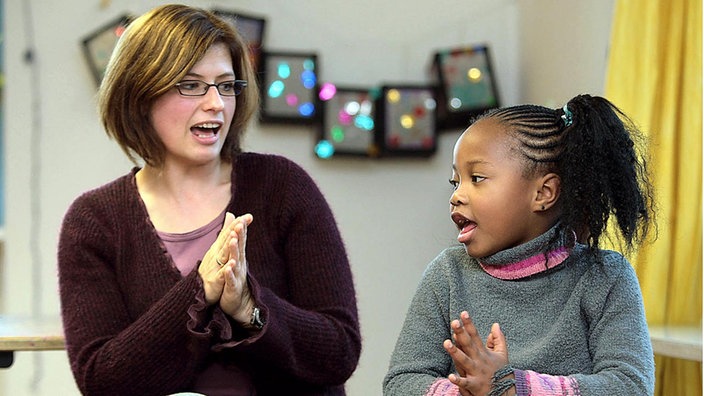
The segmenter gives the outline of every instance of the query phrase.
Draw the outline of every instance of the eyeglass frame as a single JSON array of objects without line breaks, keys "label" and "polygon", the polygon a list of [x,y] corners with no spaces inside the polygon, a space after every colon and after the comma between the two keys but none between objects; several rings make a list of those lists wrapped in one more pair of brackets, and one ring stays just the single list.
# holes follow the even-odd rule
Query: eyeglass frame
[{"label": "eyeglass frame", "polygon": [[[187,97],[194,97],[205,96],[211,87],[215,87],[219,95],[229,97],[234,97],[239,95],[242,93],[243,89],[247,87],[247,80],[229,80],[218,83],[208,83],[204,81],[195,79],[190,79],[188,80],[184,80],[174,85],[179,93],[181,95]],[[184,94],[181,90],[181,84],[188,83],[197,83],[195,82],[204,84],[205,88],[201,94]],[[224,93],[219,89],[223,84],[227,84],[232,82],[233,86],[233,94]],[[239,92],[237,89],[239,86]]]}]

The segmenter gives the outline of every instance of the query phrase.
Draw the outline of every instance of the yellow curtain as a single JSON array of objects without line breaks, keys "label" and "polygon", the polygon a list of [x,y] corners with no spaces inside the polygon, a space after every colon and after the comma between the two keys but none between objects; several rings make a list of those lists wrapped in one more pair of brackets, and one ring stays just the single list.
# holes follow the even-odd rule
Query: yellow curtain
[{"label": "yellow curtain", "polygon": [[[701,326],[702,312],[702,60],[702,0],[616,0],[606,83],[606,96],[639,124],[649,135],[650,164],[658,205],[658,239],[652,244],[645,244],[632,260],[641,283],[649,325],[686,325]],[[702,363],[656,356],[656,395],[702,395]]]}]

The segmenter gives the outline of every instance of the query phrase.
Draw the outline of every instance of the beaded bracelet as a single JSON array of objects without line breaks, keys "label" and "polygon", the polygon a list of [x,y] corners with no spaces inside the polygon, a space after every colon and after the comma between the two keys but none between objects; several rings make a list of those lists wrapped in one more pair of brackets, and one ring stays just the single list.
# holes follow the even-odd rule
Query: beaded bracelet
[{"label": "beaded bracelet", "polygon": [[506,365],[500,369],[495,372],[492,378],[491,390],[487,396],[501,396],[512,387],[515,385],[515,379],[511,378],[507,379],[502,379],[505,377],[513,373],[514,369],[510,365]]},{"label": "beaded bracelet", "polygon": [[502,395],[515,385],[515,379],[510,379],[502,380],[492,384],[492,388],[488,395],[489,396],[500,396]]}]

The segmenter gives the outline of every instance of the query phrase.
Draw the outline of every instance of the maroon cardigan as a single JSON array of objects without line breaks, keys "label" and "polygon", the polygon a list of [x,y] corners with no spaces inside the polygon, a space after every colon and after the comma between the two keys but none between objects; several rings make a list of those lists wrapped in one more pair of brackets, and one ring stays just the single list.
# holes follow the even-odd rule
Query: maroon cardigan
[{"label": "maroon cardigan", "polygon": [[259,395],[344,395],[344,384],[356,368],[360,355],[361,343],[353,279],[343,243],[330,208],[312,179],[296,164],[280,156],[246,153],[237,156],[233,165],[232,200],[227,209],[237,215],[252,213],[255,221],[248,229],[247,253],[250,286],[267,324],[259,334],[251,336],[229,321],[218,306],[206,308],[201,281],[196,270],[182,278],[158,237],[136,188],[134,169],[128,174],[78,197],[66,213],[61,230],[58,252],[58,266],[62,316],[69,359],[78,386],[85,395],[161,395],[188,390],[203,367],[213,360],[235,364],[251,375]]}]

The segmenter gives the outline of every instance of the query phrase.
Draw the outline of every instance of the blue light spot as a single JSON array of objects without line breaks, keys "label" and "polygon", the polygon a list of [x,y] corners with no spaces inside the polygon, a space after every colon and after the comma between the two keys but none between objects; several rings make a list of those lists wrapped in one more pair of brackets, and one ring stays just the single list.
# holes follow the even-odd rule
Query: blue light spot
[{"label": "blue light spot", "polygon": [[315,147],[315,152],[318,157],[324,159],[330,158],[334,153],[334,147],[329,141],[325,140],[321,140]]},{"label": "blue light spot", "polygon": [[290,67],[287,63],[283,62],[279,64],[278,69],[278,74],[281,79],[286,79],[290,76],[291,72]]},{"label": "blue light spot", "polygon": [[300,105],[299,108],[299,112],[302,116],[306,117],[310,117],[314,113],[315,109],[314,105],[310,102],[306,102]]},{"label": "blue light spot", "polygon": [[303,61],[303,66],[305,70],[311,71],[315,69],[315,62],[311,59],[307,59]]},{"label": "blue light spot", "polygon": [[275,80],[277,81],[272,82],[270,86],[268,91],[268,95],[273,98],[276,98],[280,96],[283,92],[285,88],[285,84],[281,81],[279,80]]},{"label": "blue light spot", "polygon": [[301,73],[301,81],[303,85],[306,89],[312,89],[314,88],[317,81],[315,73],[311,71],[307,70],[306,70]]},{"label": "blue light spot", "polygon": [[374,126],[374,122],[372,118],[368,116],[364,115],[359,115],[355,117],[355,121],[354,122],[356,127],[362,129],[369,131],[373,130]]}]

